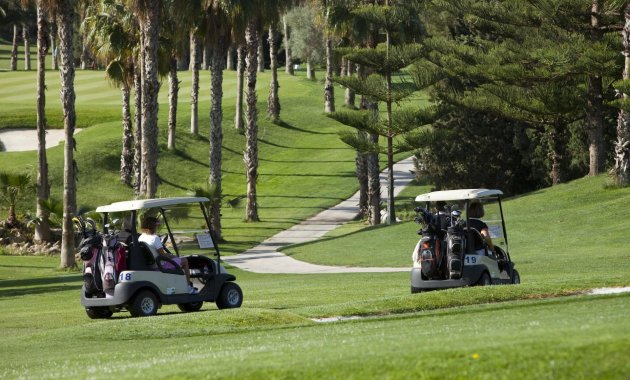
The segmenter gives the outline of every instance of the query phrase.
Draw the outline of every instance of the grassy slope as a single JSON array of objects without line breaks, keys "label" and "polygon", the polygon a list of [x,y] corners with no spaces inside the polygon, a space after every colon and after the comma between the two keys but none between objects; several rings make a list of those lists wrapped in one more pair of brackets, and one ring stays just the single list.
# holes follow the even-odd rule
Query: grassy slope
[{"label": "grassy slope", "polygon": [[[284,105],[282,125],[273,125],[264,118],[265,101],[260,101],[259,134],[259,167],[258,192],[261,223],[243,224],[244,202],[235,208],[223,207],[224,236],[227,240],[223,247],[227,253],[239,252],[273,234],[351,195],[356,188],[354,176],[354,153],[339,140],[337,132],[345,127],[323,116],[318,101],[321,97],[321,84],[298,77],[292,78],[281,76],[281,101]],[[120,155],[119,93],[104,82],[102,72],[78,71],[76,84],[78,125],[87,129],[75,135],[78,148],[76,158],[79,168],[78,203],[94,209],[97,205],[132,197],[132,190],[117,183]],[[209,173],[208,161],[209,105],[208,74],[203,74],[200,104],[200,138],[189,135],[189,91],[190,79],[187,72],[181,72],[177,149],[171,152],[165,149],[167,102],[163,93],[160,99],[160,160],[158,171],[162,183],[158,189],[159,196],[184,195],[189,188],[205,183]],[[233,129],[235,76],[233,72],[225,72],[224,120],[223,187],[226,200],[242,197],[246,192],[242,156],[244,137]],[[32,92],[34,72],[0,73],[0,103],[6,106],[0,109],[0,128],[34,125],[35,100]],[[36,160],[35,152],[0,153],[0,170],[34,171]],[[48,150],[51,181],[53,185],[53,196],[61,198],[63,157],[62,145]],[[49,123],[53,128],[62,126],[52,115],[59,105],[57,75],[50,71],[48,78],[48,93]],[[268,74],[259,77],[260,99],[264,99],[269,78]],[[20,211],[33,211],[34,199],[32,195],[21,203]]]},{"label": "grassy slope", "polygon": [[[504,207],[511,253],[525,282],[565,286],[584,287],[615,284],[628,285],[627,273],[630,273],[630,251],[625,231],[630,230],[630,218],[622,212],[630,201],[630,189],[604,189],[607,180],[605,176],[585,178],[506,201]],[[418,238],[415,232],[419,227],[411,221],[391,227],[380,227],[356,230],[356,226],[350,225],[330,236],[327,240],[291,247],[283,250],[295,258],[323,264],[409,266],[410,254]],[[402,195],[413,195],[427,191],[425,186],[408,189]]]}]

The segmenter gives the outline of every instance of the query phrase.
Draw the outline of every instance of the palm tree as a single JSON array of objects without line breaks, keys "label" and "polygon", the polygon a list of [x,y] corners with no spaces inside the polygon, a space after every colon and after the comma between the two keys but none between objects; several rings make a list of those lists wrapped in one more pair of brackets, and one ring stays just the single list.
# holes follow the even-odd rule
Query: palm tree
[{"label": "palm tree", "polygon": [[198,109],[199,87],[199,71],[200,65],[201,43],[199,34],[199,28],[193,28],[190,32],[190,63],[192,75],[191,86],[191,110],[190,133],[197,136],[199,127],[198,118]]},{"label": "palm tree", "polygon": [[36,216],[39,222],[36,225],[34,239],[36,241],[49,241],[51,237],[48,214],[42,206],[41,203],[49,198],[50,194],[50,186],[48,178],[48,167],[46,151],[46,140],[45,91],[46,87],[45,80],[45,59],[47,52],[46,33],[47,35],[47,24],[44,14],[43,0],[37,0],[37,45],[38,49],[37,64],[37,125],[38,147],[37,151],[38,159],[37,181],[36,185],[37,199]]},{"label": "palm tree", "polygon": [[237,74],[236,98],[235,121],[235,128],[239,131],[244,131],[243,112],[243,85],[244,81],[245,61],[246,52],[245,48],[243,44],[239,44],[237,50],[237,64],[236,68]]},{"label": "palm tree", "polygon": [[9,205],[8,216],[5,222],[5,226],[9,228],[19,227],[20,223],[17,218],[16,213],[16,206],[18,201],[23,194],[30,183],[30,176],[27,174],[0,173],[0,198]]},{"label": "palm tree", "polygon": [[623,12],[625,21],[622,33],[622,39],[624,50],[624,59],[623,80],[614,84],[620,93],[619,105],[620,109],[617,120],[617,137],[614,148],[614,166],[610,172],[616,184],[620,186],[626,186],[630,185],[630,109],[628,102],[630,91],[630,2],[624,7]]},{"label": "palm tree", "polygon": [[270,47],[270,60],[271,80],[268,99],[267,112],[269,119],[274,123],[279,121],[281,108],[280,103],[278,89],[279,91],[279,86],[277,76],[278,63],[277,58],[278,49],[277,40],[278,34],[275,26],[272,24],[269,28],[268,40]]},{"label": "palm tree", "polygon": [[294,75],[293,60],[292,54],[290,46],[290,29],[286,20],[286,14],[282,16],[284,41],[283,41],[285,52],[285,72],[289,75]]},{"label": "palm tree", "polygon": [[58,29],[58,35],[60,39],[59,52],[61,63],[60,73],[61,81],[61,100],[64,116],[65,143],[64,150],[64,173],[63,210],[61,256],[61,268],[72,268],[76,266],[75,255],[74,229],[72,219],[76,212],[76,177],[77,167],[74,159],[75,141],[73,136],[76,125],[75,98],[74,83],[75,71],[73,51],[74,42],[75,0],[45,0],[45,5],[50,14],[55,16]]},{"label": "palm tree", "polygon": [[138,43],[138,26],[126,7],[123,4],[105,0],[85,9],[86,16],[83,23],[86,48],[92,48],[94,55],[107,61],[106,75],[113,84],[121,89],[122,97],[122,150],[121,155],[120,178],[124,184],[131,185],[134,161],[134,138],[132,129],[130,99],[131,91],[134,81],[135,66],[134,61],[138,54],[136,47]]},{"label": "palm tree", "polygon": [[248,23],[245,35],[247,52],[246,65],[246,80],[247,84],[246,99],[246,124],[245,129],[246,145],[244,153],[244,159],[247,183],[247,199],[245,220],[249,222],[259,221],[257,201],[256,185],[258,174],[258,155],[257,134],[258,130],[257,121],[257,97],[256,90],[259,30],[261,29],[261,23],[258,17],[252,17],[251,21]]},{"label": "palm tree", "polygon": [[140,195],[149,198],[156,197],[158,183],[157,169],[158,151],[158,128],[157,121],[159,84],[158,77],[158,43],[160,23],[163,1],[138,0],[126,0],[139,23],[142,39],[143,74],[142,83],[142,140],[141,145],[142,155],[141,168]]},{"label": "palm tree", "polygon": [[[232,28],[235,20],[238,20],[237,10],[231,7],[229,2],[215,1],[208,9],[209,20],[206,35],[207,44],[212,47],[210,61],[211,83],[211,103],[210,118],[211,122],[210,139],[210,163],[209,186],[214,189],[215,193],[219,199],[222,195],[222,146],[223,138],[222,127],[223,115],[222,108],[223,92],[222,88],[223,82],[223,70],[228,49],[230,45]],[[222,240],[221,221],[221,202],[213,202],[210,206],[211,224],[217,240]]]}]

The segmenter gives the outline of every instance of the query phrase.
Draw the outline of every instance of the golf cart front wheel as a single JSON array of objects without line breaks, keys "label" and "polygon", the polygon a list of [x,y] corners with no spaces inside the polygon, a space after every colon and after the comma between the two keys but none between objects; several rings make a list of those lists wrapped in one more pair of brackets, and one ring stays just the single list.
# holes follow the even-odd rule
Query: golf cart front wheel
[{"label": "golf cart front wheel", "polygon": [[133,299],[129,307],[130,314],[134,317],[139,317],[152,316],[156,314],[158,309],[158,302],[156,297],[154,293],[148,290],[143,290],[138,293]]},{"label": "golf cart front wheel", "polygon": [[488,273],[486,272],[484,272],[477,283],[478,286],[487,286],[492,284],[491,279]]},{"label": "golf cart front wheel", "polygon": [[520,284],[520,276],[519,272],[515,269],[513,270],[512,279],[512,284]]},{"label": "golf cart front wheel", "polygon": [[221,290],[218,298],[216,301],[217,307],[220,309],[233,308],[237,308],[241,306],[243,300],[243,296],[241,288],[236,284],[232,282],[226,282],[223,286]]},{"label": "golf cart front wheel", "polygon": [[88,307],[86,308],[85,309],[87,314],[89,318],[94,319],[103,319],[110,318],[113,314],[113,313],[109,308],[105,307]]}]

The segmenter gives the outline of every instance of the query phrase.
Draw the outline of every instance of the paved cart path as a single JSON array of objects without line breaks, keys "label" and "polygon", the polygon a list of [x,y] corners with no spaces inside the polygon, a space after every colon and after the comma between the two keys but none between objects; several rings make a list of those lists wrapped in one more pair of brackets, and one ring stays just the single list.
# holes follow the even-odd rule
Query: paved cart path
[{"label": "paved cart path", "polygon": [[[317,265],[297,260],[277,251],[289,245],[317,240],[327,233],[356,218],[359,213],[359,191],[350,198],[329,209],[325,210],[314,216],[298,224],[267,239],[257,246],[237,255],[223,257],[222,259],[229,264],[244,270],[259,273],[311,274],[316,273],[356,273],[379,272],[400,272],[409,271],[410,267],[406,268],[394,267],[357,267]],[[394,164],[395,196],[414,179],[412,157]],[[380,175],[382,196],[385,200],[387,196],[387,169]]]}]

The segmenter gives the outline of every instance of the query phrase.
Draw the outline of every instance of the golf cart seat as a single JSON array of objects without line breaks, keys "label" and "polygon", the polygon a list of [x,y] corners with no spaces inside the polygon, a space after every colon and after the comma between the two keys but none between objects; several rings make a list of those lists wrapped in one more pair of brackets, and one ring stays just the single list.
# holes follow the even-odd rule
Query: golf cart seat
[{"label": "golf cart seat", "polygon": [[477,229],[471,227],[466,229],[467,231],[466,235],[467,243],[466,241],[467,250],[467,254],[476,254],[477,250],[483,249],[486,251],[485,254],[487,254],[487,243],[481,234]]},{"label": "golf cart seat", "polygon": [[155,259],[149,247],[145,243],[139,242],[136,244],[131,243],[128,247],[127,269],[129,270],[140,271],[144,270],[148,271],[152,271],[157,269]]}]

